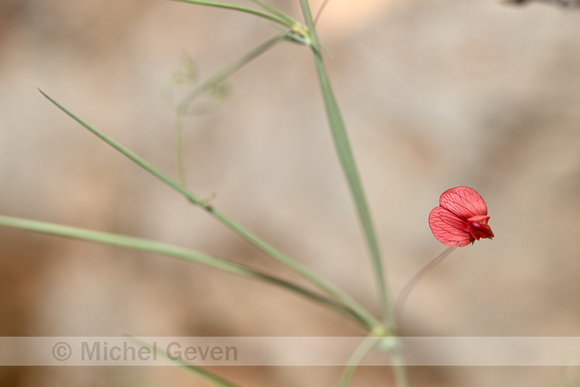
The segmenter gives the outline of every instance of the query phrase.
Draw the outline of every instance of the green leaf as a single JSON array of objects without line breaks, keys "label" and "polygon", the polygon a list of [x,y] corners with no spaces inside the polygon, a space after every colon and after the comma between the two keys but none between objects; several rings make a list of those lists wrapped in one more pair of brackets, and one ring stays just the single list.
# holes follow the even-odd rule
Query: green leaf
[{"label": "green leaf", "polygon": [[263,1],[259,0],[250,0],[253,2],[257,4],[268,11],[286,21],[287,22],[287,26],[291,27],[294,25],[299,25],[300,23],[294,19],[278,9],[271,5]]},{"label": "green leaf", "polygon": [[209,0],[173,0],[180,2],[211,6],[221,8],[233,10],[252,14],[275,22],[286,26],[290,28],[294,25],[291,18],[287,16],[285,17],[258,9],[250,7],[240,5]]},{"label": "green leaf", "polygon": [[128,248],[171,257],[192,262],[240,276],[265,282],[293,292],[324,306],[328,307],[344,315],[357,321],[356,316],[343,306],[327,298],[295,284],[242,264],[197,251],[169,244],[133,237],[52,223],[0,215],[0,225],[15,228],[46,234]]},{"label": "green leaf", "polygon": [[363,229],[367,245],[371,255],[371,259],[379,290],[379,295],[381,300],[385,324],[387,324],[392,331],[396,331],[396,324],[384,273],[383,263],[372,219],[364,191],[351,148],[343,118],[332,88],[325,68],[315,27],[307,0],[301,0],[306,23],[312,40],[312,48],[321,88],[334,143],[342,168],[347,180],[350,191],[355,203],[359,219]]}]

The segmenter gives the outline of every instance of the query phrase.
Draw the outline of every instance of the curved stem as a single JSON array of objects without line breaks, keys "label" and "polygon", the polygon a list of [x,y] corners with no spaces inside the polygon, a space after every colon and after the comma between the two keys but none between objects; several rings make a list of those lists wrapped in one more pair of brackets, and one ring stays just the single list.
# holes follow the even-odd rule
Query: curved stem
[{"label": "curved stem", "polygon": [[370,335],[365,337],[359,346],[358,346],[349,359],[348,364],[345,368],[339,382],[339,387],[348,387],[352,378],[358,367],[366,355],[377,343],[380,339],[382,338]]},{"label": "curved stem", "polygon": [[352,354],[348,362],[347,366],[344,370],[339,383],[339,387],[348,387],[351,379],[367,354],[375,347],[381,348],[383,351],[391,351],[393,363],[395,380],[398,386],[410,386],[405,367],[403,350],[399,338],[394,336],[377,336],[372,333],[365,338]]},{"label": "curved stem", "polygon": [[452,252],[456,249],[456,246],[452,246],[443,251],[442,253],[429,262],[416,274],[411,278],[403,288],[397,299],[395,306],[395,314],[398,321],[400,321],[406,301],[411,292],[420,280],[427,274],[432,270],[439,264]]},{"label": "curved stem", "polygon": [[323,11],[329,2],[329,0],[324,0],[323,4],[322,4],[317,12],[317,13],[314,19],[314,23],[315,25],[317,24],[319,19],[321,16]]}]

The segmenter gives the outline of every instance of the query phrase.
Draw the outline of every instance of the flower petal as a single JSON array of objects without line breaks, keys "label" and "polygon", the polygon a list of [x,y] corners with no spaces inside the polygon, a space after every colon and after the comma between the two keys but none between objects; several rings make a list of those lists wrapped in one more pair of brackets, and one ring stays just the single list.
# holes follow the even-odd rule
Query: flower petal
[{"label": "flower petal", "polygon": [[474,216],[483,216],[487,215],[487,207],[485,202],[481,196],[474,190],[471,188],[462,186],[449,189],[442,194],[440,198],[440,206],[450,211],[454,214],[465,220]]},{"label": "flower petal", "polygon": [[433,233],[437,240],[446,245],[455,247],[456,246],[463,247],[474,241],[469,231],[468,223],[450,211],[442,207],[435,207],[429,215],[429,225]]}]

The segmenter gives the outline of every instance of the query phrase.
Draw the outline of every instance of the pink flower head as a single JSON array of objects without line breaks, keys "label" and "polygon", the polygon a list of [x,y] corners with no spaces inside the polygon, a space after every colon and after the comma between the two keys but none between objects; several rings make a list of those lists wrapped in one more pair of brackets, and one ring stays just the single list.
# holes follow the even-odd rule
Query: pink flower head
[{"label": "pink flower head", "polygon": [[472,188],[462,186],[449,189],[442,194],[440,198],[440,206],[433,209],[429,215],[429,225],[433,233],[437,240],[446,245],[463,247],[481,238],[493,238],[494,235],[488,223],[487,208],[486,204],[482,197]]}]

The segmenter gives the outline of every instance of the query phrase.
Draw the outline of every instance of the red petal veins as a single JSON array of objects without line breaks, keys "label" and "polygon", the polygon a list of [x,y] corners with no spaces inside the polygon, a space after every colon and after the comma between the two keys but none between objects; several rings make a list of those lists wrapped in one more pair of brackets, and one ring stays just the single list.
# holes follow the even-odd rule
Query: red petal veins
[{"label": "red petal veins", "polygon": [[483,216],[487,215],[487,207],[485,202],[481,196],[474,190],[471,188],[462,186],[449,189],[442,194],[440,198],[440,206],[450,211],[454,214],[465,220],[474,216]]},{"label": "red petal veins", "polygon": [[462,247],[467,245],[474,240],[469,231],[469,226],[467,222],[447,209],[442,207],[437,207],[433,209],[429,215],[429,225],[433,233],[437,240],[446,245],[455,247],[456,246]]}]

